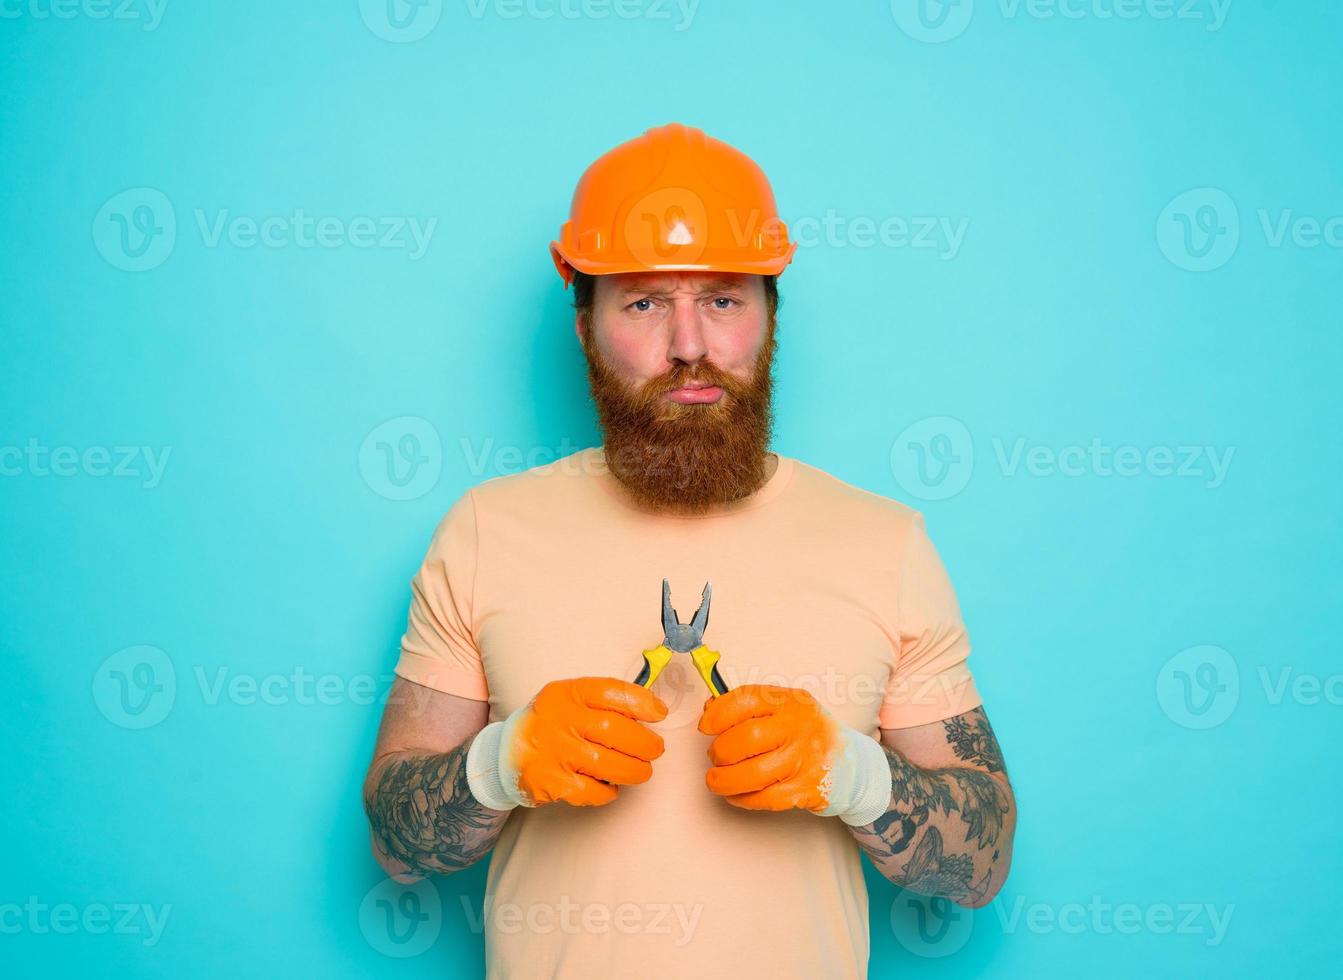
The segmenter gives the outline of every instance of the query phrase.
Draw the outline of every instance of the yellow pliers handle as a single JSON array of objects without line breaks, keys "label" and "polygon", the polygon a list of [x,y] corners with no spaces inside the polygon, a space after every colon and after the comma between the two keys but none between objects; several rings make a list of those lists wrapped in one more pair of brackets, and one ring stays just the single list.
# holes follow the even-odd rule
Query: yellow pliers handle
[{"label": "yellow pliers handle", "polygon": [[633,683],[649,689],[674,655],[673,651],[665,645],[660,645],[654,648],[643,651],[644,664]]},{"label": "yellow pliers handle", "polygon": [[717,668],[717,664],[720,658],[720,654],[704,645],[700,645],[691,651],[690,655],[698,672],[714,697],[719,697],[728,692],[729,688],[723,680]]},{"label": "yellow pliers handle", "polygon": [[[721,654],[703,645],[696,647],[690,652],[690,656],[698,672],[714,697],[723,696],[729,689],[716,667]],[[664,644],[648,650],[643,651],[644,665],[633,683],[649,688],[675,655],[673,651]]]}]

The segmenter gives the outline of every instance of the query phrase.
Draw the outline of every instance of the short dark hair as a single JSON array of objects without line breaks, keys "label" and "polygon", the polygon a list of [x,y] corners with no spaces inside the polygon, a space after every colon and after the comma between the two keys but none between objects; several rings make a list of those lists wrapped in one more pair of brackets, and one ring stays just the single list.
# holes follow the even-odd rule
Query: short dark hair
[{"label": "short dark hair", "polygon": [[[574,296],[573,306],[577,312],[583,316],[585,320],[590,320],[595,294],[596,276],[574,270],[572,285]],[[776,315],[780,300],[777,284],[777,275],[764,276],[764,287],[768,313],[771,319]]]}]

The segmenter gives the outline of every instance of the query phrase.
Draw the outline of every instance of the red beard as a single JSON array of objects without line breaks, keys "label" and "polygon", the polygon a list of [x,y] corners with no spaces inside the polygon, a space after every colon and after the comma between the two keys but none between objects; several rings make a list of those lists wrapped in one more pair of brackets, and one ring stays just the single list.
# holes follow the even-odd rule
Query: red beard
[{"label": "red beard", "polygon": [[[611,371],[585,332],[583,346],[588,365],[589,382],[603,434],[606,465],[636,504],[649,510],[694,515],[751,495],[764,484],[772,422],[773,359],[777,346],[773,318],[749,381],[744,381],[704,361],[693,367],[681,365],[634,390]],[[678,404],[663,395],[692,381],[722,387],[723,395],[713,404]]]}]

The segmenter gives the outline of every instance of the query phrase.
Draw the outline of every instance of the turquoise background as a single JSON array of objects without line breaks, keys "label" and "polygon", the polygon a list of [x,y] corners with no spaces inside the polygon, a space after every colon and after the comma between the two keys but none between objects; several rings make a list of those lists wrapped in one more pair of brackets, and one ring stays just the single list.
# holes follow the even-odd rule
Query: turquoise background
[{"label": "turquoise background", "polygon": [[[96,2],[53,17],[49,0],[9,0],[0,19],[0,288],[5,373],[0,392],[0,766],[6,853],[0,878],[0,961],[7,976],[479,976],[482,865],[404,898],[382,894],[358,797],[417,564],[438,516],[469,485],[598,441],[566,300],[546,254],[581,169],[603,150],[668,120],[701,126],[760,160],[795,231],[832,216],[835,235],[812,234],[783,278],[776,449],[922,509],[959,593],[975,647],[972,663],[1018,790],[1021,819],[1011,877],[993,905],[973,913],[905,895],[871,873],[872,976],[1262,976],[1334,968],[1342,683],[1338,498],[1343,247],[1274,232],[1284,214],[1324,223],[1343,214],[1338,108],[1343,8],[1235,0],[1217,21],[1210,1],[1163,3],[1068,2],[1077,18],[1000,0],[955,6],[701,2],[687,21],[674,5],[608,7],[458,3],[388,11],[379,3],[168,3],[161,17],[99,18]],[[218,217],[285,218],[300,208],[313,217],[436,220],[425,254],[360,244],[247,246],[207,237]],[[960,250],[871,241],[863,226],[904,217],[966,222]],[[1165,475],[1159,452],[1189,446],[1233,452],[1224,477]],[[161,935],[100,927],[96,909],[128,903],[167,915]],[[1077,455],[1092,443],[1159,453],[1126,477]],[[165,466],[157,480],[137,450],[138,476],[102,475],[126,446],[147,446]],[[85,920],[57,931],[30,902],[64,904]],[[1012,467],[1013,447],[1039,449],[1032,467]],[[60,476],[28,451],[61,451]],[[387,911],[419,915],[388,933]],[[1050,470],[1060,451],[1077,475]]]}]

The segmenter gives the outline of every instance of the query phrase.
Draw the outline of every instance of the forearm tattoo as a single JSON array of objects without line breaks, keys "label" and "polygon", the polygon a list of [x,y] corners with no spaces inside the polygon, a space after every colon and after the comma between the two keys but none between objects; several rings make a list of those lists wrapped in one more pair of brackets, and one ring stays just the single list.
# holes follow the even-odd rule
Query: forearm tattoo
[{"label": "forearm tattoo", "polygon": [[[853,829],[858,842],[880,868],[896,870],[895,883],[920,893],[972,900],[988,895],[994,867],[1000,856],[1000,843],[1011,804],[1002,752],[982,707],[942,723],[947,740],[958,758],[968,763],[966,768],[924,769],[914,765],[898,752],[884,745],[892,775],[892,803],[887,812],[871,824]],[[897,855],[910,854],[902,866]],[[959,814],[959,823],[951,821],[952,813]]]},{"label": "forearm tattoo", "polygon": [[408,752],[390,756],[383,764],[374,793],[364,802],[374,839],[383,853],[422,875],[456,872],[476,862],[492,848],[509,814],[484,808],[471,794],[467,780],[466,757],[471,740],[447,753]]}]

